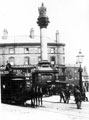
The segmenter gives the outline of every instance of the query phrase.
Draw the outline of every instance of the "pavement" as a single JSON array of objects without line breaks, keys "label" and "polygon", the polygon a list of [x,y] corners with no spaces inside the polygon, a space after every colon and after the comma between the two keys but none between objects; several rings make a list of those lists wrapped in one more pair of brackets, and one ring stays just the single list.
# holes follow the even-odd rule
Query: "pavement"
[{"label": "pavement", "polygon": [[[74,100],[74,98],[75,97],[71,96],[70,102],[69,104],[61,103],[59,102],[60,98],[58,95],[53,95],[55,96],[48,97],[44,97],[43,100],[43,106],[41,107],[37,107],[35,108],[23,106],[19,106],[4,104],[0,104],[0,120],[89,120],[89,101],[87,102],[82,102],[82,109],[80,109],[78,110]],[[88,93],[87,91],[86,95],[89,99],[89,91]],[[30,104],[30,101],[27,101],[28,104]]]},{"label": "pavement", "polygon": [[69,120],[69,118],[67,118],[67,116],[60,113],[53,112],[47,109],[46,111],[46,109],[42,107],[43,108],[28,108],[24,107],[14,106],[2,104],[1,106],[0,117],[1,120],[59,120],[59,118],[65,120]]}]

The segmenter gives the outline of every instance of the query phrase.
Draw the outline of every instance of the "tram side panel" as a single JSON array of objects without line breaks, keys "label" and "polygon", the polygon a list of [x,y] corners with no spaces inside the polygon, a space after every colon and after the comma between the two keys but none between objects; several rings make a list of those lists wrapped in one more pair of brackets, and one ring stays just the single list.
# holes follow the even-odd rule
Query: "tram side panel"
[{"label": "tram side panel", "polygon": [[21,104],[19,103],[23,103],[27,100],[30,99],[29,94],[29,93],[26,89],[26,82],[25,77],[19,77],[15,76],[13,77],[9,75],[2,75],[1,78],[1,102],[4,103],[13,103],[13,102],[17,103]]},{"label": "tram side panel", "polygon": [[4,76],[3,74],[1,77],[1,100],[2,104],[4,102],[10,101],[11,97],[10,84],[9,80],[10,78],[8,75]]}]

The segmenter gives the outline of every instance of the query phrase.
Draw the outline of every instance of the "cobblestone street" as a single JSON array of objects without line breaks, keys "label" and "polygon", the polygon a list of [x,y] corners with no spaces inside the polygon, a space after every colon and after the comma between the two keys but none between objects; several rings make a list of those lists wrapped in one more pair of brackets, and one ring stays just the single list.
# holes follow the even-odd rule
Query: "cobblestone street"
[{"label": "cobblestone street", "polygon": [[[61,120],[59,119],[68,120],[89,120],[89,102],[82,102],[82,107],[81,109],[77,109],[77,107],[74,100],[73,96],[71,96],[71,99],[69,104],[61,103],[59,103],[59,96],[55,95],[57,96],[54,96],[43,98],[43,105],[44,106],[35,108],[27,107],[17,106],[2,104],[0,106],[0,119],[3,120],[21,120],[19,119],[24,120],[24,119],[27,120],[35,120],[37,119],[42,120],[40,119],[45,120],[50,120],[48,119],[55,120]],[[30,101],[27,101],[28,104],[30,104]],[[89,96],[89,93],[87,93],[87,96]]]}]

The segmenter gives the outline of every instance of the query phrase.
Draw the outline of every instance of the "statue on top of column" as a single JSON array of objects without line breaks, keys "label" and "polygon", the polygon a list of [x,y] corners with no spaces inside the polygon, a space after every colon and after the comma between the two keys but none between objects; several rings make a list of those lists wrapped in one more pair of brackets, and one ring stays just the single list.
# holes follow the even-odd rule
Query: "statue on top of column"
[{"label": "statue on top of column", "polygon": [[43,2],[40,8],[38,8],[39,13],[39,17],[46,17],[46,7],[45,9]]}]

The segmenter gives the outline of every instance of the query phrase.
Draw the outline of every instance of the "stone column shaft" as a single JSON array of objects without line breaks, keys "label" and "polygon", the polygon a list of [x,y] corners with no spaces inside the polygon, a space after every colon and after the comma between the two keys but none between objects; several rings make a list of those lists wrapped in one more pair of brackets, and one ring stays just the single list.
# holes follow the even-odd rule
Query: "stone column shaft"
[{"label": "stone column shaft", "polygon": [[41,59],[42,61],[47,60],[48,60],[47,45],[47,41],[46,30],[47,32],[46,28],[41,28],[40,31],[40,36],[41,48]]}]

